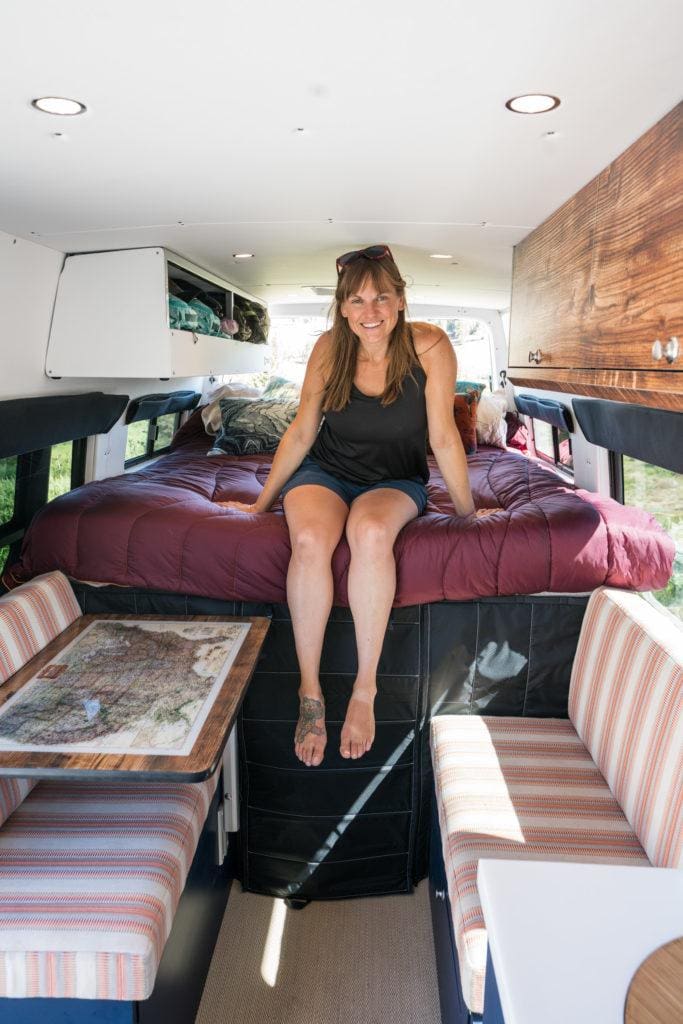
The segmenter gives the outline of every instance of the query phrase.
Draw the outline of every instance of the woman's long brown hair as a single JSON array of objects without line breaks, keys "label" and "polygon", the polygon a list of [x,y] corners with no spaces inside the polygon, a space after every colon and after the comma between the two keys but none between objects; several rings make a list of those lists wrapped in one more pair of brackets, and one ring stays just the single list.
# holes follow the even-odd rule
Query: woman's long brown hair
[{"label": "woman's long brown hair", "polygon": [[[324,373],[326,379],[322,411],[340,411],[349,403],[355,371],[359,340],[349,326],[347,319],[341,315],[341,304],[353,294],[358,293],[366,282],[370,283],[381,293],[393,288],[405,301],[406,282],[402,278],[394,261],[388,256],[377,260],[359,259],[345,267],[339,276],[333,308],[334,316],[331,331],[331,345]],[[410,325],[406,321],[406,308],[398,312],[398,321],[389,341],[388,350],[389,361],[384,392],[380,395],[382,405],[387,405],[396,400],[402,390],[403,382],[406,376],[412,377],[412,370],[417,362]]]}]

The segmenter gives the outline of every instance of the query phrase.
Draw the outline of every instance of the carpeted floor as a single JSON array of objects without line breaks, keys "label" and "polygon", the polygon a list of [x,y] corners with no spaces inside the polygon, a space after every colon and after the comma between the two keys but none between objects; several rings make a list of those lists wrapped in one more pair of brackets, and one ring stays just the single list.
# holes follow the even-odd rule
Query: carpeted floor
[{"label": "carpeted floor", "polygon": [[281,900],[242,893],[237,882],[233,887],[195,1024],[441,1024],[427,884],[423,881],[414,895],[314,903],[301,911],[290,911]]}]

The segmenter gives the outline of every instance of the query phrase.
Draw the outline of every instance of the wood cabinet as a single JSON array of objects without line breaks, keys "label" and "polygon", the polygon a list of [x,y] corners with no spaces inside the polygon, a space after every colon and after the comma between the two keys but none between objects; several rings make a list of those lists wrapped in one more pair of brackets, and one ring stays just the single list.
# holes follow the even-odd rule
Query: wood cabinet
[{"label": "wood cabinet", "polygon": [[191,279],[205,283],[207,292],[224,294],[228,301],[234,293],[245,293],[174,254],[156,247],[75,255],[67,257],[59,280],[46,360],[46,374],[53,377],[132,378],[157,378],[166,379],[256,371],[263,368],[267,346],[242,342],[226,337],[200,334],[189,330],[172,330],[169,325],[169,277]]},{"label": "wood cabinet", "polygon": [[511,313],[509,375],[513,383],[567,390],[683,409],[683,103],[667,115],[515,248]]}]

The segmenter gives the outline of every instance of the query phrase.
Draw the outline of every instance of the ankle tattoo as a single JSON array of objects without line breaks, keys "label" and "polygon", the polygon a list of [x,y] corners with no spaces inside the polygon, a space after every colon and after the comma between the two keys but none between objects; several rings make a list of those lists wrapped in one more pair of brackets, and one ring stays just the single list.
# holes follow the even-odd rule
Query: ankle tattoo
[{"label": "ankle tattoo", "polygon": [[306,736],[310,734],[320,736],[326,735],[324,725],[316,725],[316,722],[324,718],[324,704],[322,700],[307,697],[303,697],[300,702],[300,714],[296,729],[295,742],[302,743]]}]

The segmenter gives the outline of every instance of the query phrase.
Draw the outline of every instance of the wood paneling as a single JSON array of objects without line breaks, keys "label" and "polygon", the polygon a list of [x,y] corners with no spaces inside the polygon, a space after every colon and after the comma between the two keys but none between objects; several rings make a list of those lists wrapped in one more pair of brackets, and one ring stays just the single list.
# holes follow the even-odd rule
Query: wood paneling
[{"label": "wood paneling", "polygon": [[622,370],[580,370],[524,367],[517,370],[510,368],[509,381],[519,387],[536,388],[646,405],[651,407],[683,412],[683,371],[663,373]]},{"label": "wood paneling", "polygon": [[[513,367],[541,370],[554,381],[564,379],[554,371],[562,369],[601,370],[641,370],[663,376],[659,389],[679,391],[671,369],[683,369],[683,108],[681,103],[515,248],[511,313],[510,378],[515,378]],[[652,344],[658,338],[664,345],[670,336],[679,336],[682,352],[674,364],[652,358]],[[632,389],[639,383],[627,377],[609,384],[594,374],[595,385]],[[529,363],[529,351],[541,350],[541,364]]]},{"label": "wood paneling", "polygon": [[[183,621],[250,623],[251,627],[216,697],[191,751],[187,756],[41,752],[23,749],[0,751],[0,774],[51,777],[75,776],[102,779],[110,777],[145,778],[195,782],[210,777],[218,766],[229,734],[254,671],[270,622],[268,618],[195,615],[183,617]],[[0,690],[0,703],[5,703],[91,623],[100,620],[137,620],[153,621],[176,620],[176,616],[99,614],[81,616],[20,670],[8,679]]]}]

